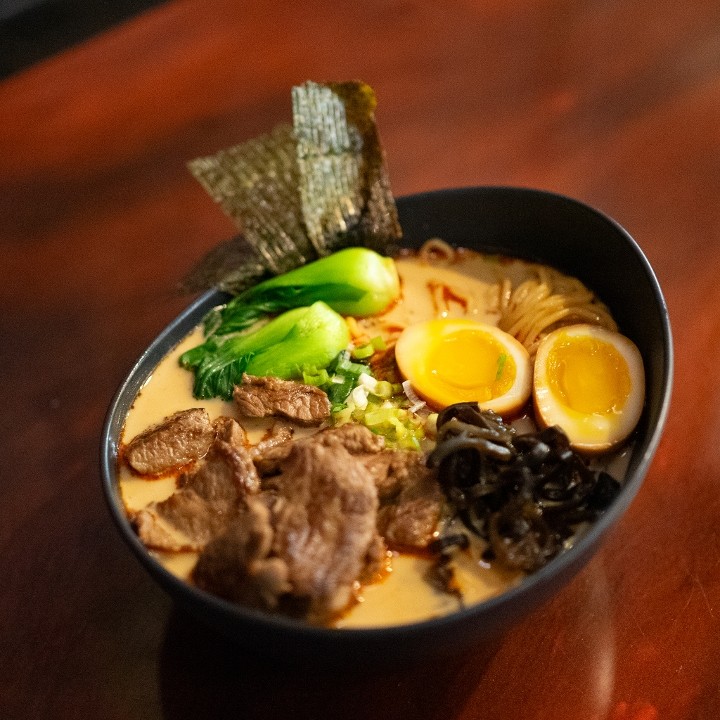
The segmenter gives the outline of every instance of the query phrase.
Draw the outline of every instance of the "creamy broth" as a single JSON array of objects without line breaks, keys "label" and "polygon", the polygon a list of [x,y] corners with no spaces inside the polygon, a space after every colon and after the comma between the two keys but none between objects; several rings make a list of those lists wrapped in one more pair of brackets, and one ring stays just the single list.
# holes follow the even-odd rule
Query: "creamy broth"
[{"label": "creamy broth", "polygon": [[[392,341],[406,325],[437,317],[465,317],[496,325],[500,315],[499,304],[501,279],[509,278],[515,285],[533,274],[533,264],[463,251],[452,264],[428,264],[413,256],[398,258],[397,264],[402,290],[401,298],[390,310],[379,316],[357,321],[358,328],[370,337],[379,334]],[[456,597],[434,589],[425,577],[432,563],[423,557],[393,553],[389,570],[383,579],[358,589],[356,603],[336,622],[336,627],[357,627],[399,624],[432,618],[452,612],[461,606]],[[127,417],[123,440],[128,441],[151,425],[179,410],[195,407],[206,408],[212,419],[222,415],[238,417],[233,404],[217,400],[198,401],[192,396],[193,374],[179,366],[178,358],[186,350],[202,342],[202,330],[198,327],[164,358],[140,391]],[[497,595],[522,579],[520,574],[502,570],[481,561],[479,545],[473,545],[468,552],[458,553],[457,578],[466,604],[472,604]],[[123,464],[119,471],[119,485],[126,512],[130,517],[153,501],[163,500],[175,491],[175,476],[145,479],[133,475]],[[197,556],[193,553],[159,553],[153,551],[153,555],[169,570],[183,580],[188,580]],[[271,420],[251,421],[240,419],[253,443],[259,440],[272,424]],[[295,438],[310,431],[297,428]]]},{"label": "creamy broth", "polygon": [[[516,260],[501,259],[496,256],[486,256],[466,251],[458,255],[458,261],[446,264],[429,264],[412,257],[397,259],[396,264],[401,282],[401,298],[390,310],[376,317],[360,319],[357,323],[369,334],[396,335],[404,327],[428,319],[438,317],[467,317],[476,321],[496,325],[500,317],[499,300],[501,279],[508,278],[515,284],[532,275],[532,265]],[[458,283],[458,272],[463,276],[462,282]]]}]

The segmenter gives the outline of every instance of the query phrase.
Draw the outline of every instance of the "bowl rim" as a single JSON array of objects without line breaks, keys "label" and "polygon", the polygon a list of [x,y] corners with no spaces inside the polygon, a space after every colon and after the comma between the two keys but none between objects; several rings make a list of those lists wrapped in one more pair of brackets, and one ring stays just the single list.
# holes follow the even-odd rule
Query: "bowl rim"
[{"label": "bowl rim", "polygon": [[222,614],[247,623],[259,622],[266,627],[299,637],[327,638],[336,644],[353,644],[359,639],[390,639],[437,632],[449,627],[507,611],[521,599],[536,596],[543,598],[557,576],[565,574],[569,579],[580,568],[609,528],[623,515],[641,487],[661,439],[669,412],[672,391],[674,358],[671,326],[666,303],[654,271],[638,244],[620,224],[601,211],[581,201],[559,193],[525,187],[503,186],[466,186],[427,191],[401,196],[396,199],[399,209],[406,203],[419,203],[444,196],[510,193],[545,198],[574,205],[603,219],[621,236],[637,257],[652,289],[661,320],[664,369],[662,377],[662,398],[656,423],[645,440],[643,453],[634,472],[624,482],[620,494],[604,514],[594,522],[571,547],[538,571],[523,578],[521,582],[494,596],[445,615],[407,623],[383,626],[338,628],[316,626],[291,618],[267,613],[230,602],[191,585],[172,574],[143,545],[135,533],[123,509],[117,479],[118,442],[126,414],[139,390],[159,362],[202,318],[211,307],[227,298],[227,294],[217,290],[208,290],[193,301],[161,331],[136,360],[113,396],[103,424],[100,446],[100,467],[104,495],[112,518],[124,539],[144,567],[168,592],[193,602],[207,603]]}]

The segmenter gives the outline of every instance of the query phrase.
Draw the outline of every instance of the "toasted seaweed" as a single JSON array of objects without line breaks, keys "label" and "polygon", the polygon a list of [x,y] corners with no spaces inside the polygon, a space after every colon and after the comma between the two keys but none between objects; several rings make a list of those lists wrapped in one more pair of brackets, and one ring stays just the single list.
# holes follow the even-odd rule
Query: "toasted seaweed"
[{"label": "toasted seaweed", "polygon": [[394,201],[391,194],[385,159],[374,118],[376,103],[375,94],[369,86],[360,82],[351,82],[322,84],[308,82],[292,90],[294,125],[297,147],[303,215],[309,238],[321,256],[350,245],[363,245],[382,251],[388,243],[400,239],[401,233]]},{"label": "toasted seaweed", "polygon": [[191,292],[215,286],[233,293],[241,292],[265,273],[280,274],[348,245],[362,245],[387,253],[402,236],[374,115],[376,102],[373,90],[362,82],[350,82],[321,84],[310,82],[292,89],[293,127],[283,123],[266,135],[189,162],[187,168],[236,225],[241,234],[208,254],[183,282],[181,288]]},{"label": "toasted seaweed", "polygon": [[201,259],[181,281],[180,291],[186,293],[195,293],[213,287],[235,295],[253,286],[270,274],[255,250],[242,235],[237,235],[213,248]]},{"label": "toasted seaweed", "polygon": [[308,240],[302,219],[296,146],[293,130],[289,125],[279,125],[271,133],[221,151],[212,156],[200,158],[189,162],[189,169],[214,200],[218,202],[243,233],[246,240],[255,250],[268,270],[277,274],[287,271],[318,256]]}]

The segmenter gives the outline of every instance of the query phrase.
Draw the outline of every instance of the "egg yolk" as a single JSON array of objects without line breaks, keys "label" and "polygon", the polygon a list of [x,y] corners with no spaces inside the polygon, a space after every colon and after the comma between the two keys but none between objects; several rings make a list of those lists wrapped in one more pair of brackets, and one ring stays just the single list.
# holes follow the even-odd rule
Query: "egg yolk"
[{"label": "egg yolk", "polygon": [[557,342],[548,355],[548,379],[553,392],[570,408],[579,412],[588,414],[599,413],[605,414],[621,411],[629,397],[632,387],[630,375],[627,363],[621,354],[609,343],[590,337],[565,337],[562,342]]},{"label": "egg yolk", "polygon": [[436,384],[443,384],[450,387],[454,396],[466,400],[486,401],[500,396],[509,391],[513,384],[516,373],[515,362],[500,343],[487,333],[473,329],[456,331],[443,337],[441,342],[436,342],[429,348],[427,356],[427,368]]}]

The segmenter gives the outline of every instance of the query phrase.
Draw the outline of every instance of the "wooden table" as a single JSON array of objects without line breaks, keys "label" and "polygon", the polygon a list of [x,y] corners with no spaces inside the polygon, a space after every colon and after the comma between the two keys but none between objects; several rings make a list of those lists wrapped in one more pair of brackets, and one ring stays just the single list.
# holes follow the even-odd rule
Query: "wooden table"
[{"label": "wooden table", "polygon": [[[720,365],[720,5],[713,0],[675,0],[655,5],[633,0],[504,3],[487,0],[438,2],[290,3],[183,0],[169,3],[0,83],[0,459],[0,718],[481,718],[663,720],[720,718],[720,395],[716,373]],[[380,101],[377,115],[396,195],[449,186],[496,184],[533,186],[572,195],[612,215],[634,235],[653,265],[669,304],[676,349],[675,391],[667,430],[641,492],[590,564],[560,594],[508,633],[499,643],[437,668],[432,663],[407,671],[328,672],[268,664],[209,633],[175,608],[128,552],[109,518],[99,480],[98,447],[103,418],[113,393],[141,350],[188,301],[175,293],[176,283],[204,252],[232,234],[232,226],[186,171],[185,161],[265,132],[290,116],[290,87],[304,80],[361,78],[374,87]]]}]

